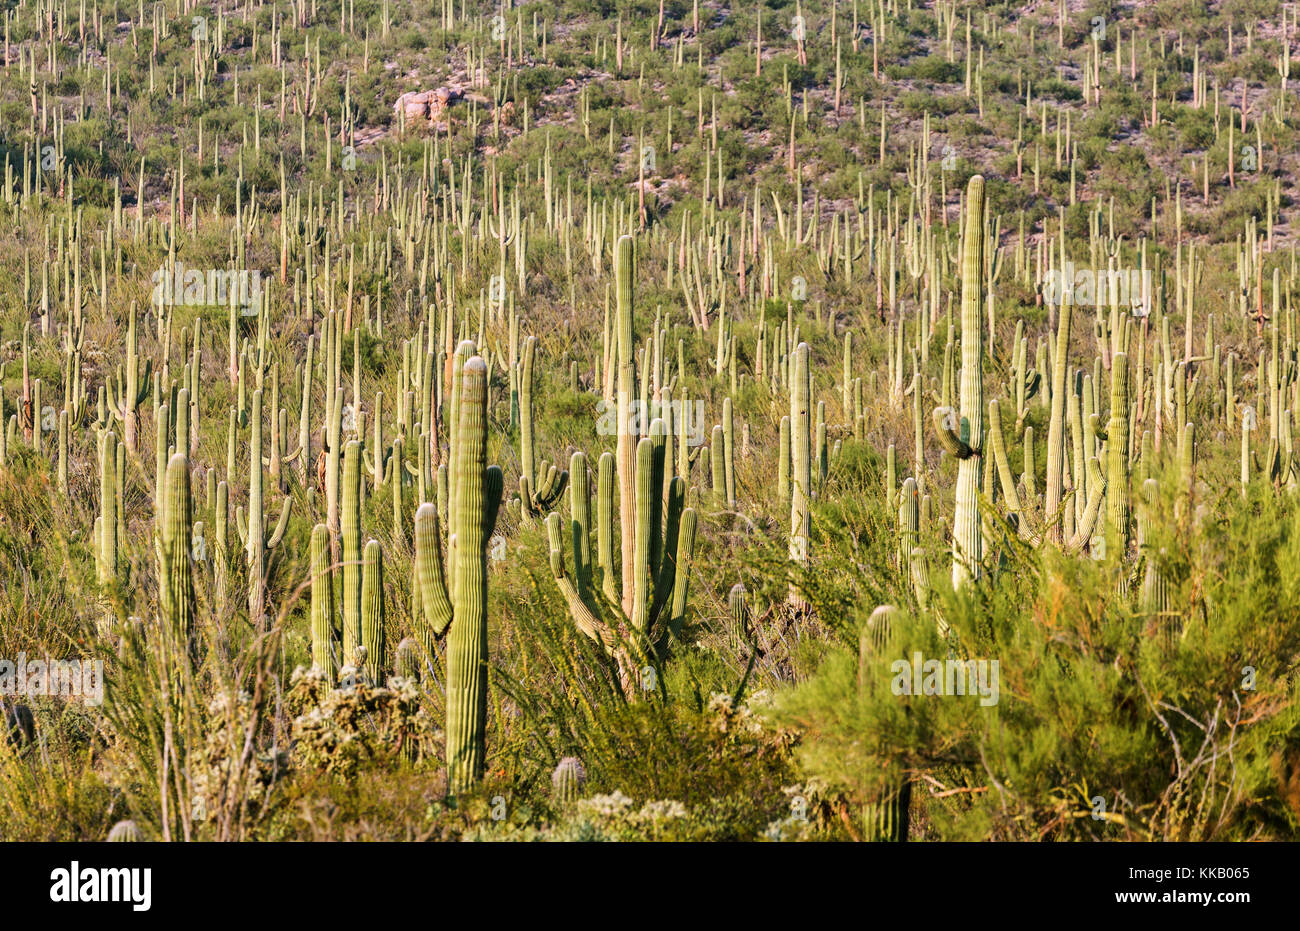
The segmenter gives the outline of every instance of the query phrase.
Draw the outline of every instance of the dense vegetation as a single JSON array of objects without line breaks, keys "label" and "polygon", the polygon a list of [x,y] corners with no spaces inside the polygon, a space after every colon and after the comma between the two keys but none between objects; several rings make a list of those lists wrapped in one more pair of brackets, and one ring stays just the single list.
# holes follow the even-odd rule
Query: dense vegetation
[{"label": "dense vegetation", "polygon": [[[1297,326],[1295,12],[1273,0],[986,4],[892,0],[476,4],[354,0],[227,3],[13,0],[6,4],[0,118],[5,225],[0,235],[0,672],[10,739],[0,742],[0,837],[9,840],[190,839],[1119,840],[1294,839],[1300,831],[1300,464],[1292,413],[1300,403],[1300,330]],[[18,688],[17,665],[40,658],[103,662],[102,697]]]}]

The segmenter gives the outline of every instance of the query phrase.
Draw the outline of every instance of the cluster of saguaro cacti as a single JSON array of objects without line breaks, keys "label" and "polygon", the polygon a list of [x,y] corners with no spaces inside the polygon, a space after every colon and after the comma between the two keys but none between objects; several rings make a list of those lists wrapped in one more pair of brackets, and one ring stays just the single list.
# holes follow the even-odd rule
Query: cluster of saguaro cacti
[{"label": "cluster of saguaro cacti", "polygon": [[[1068,367],[1072,304],[1064,300],[1059,309],[1051,385],[1045,498],[1038,503],[1032,429],[1023,424],[1026,403],[1044,382],[1040,374],[1026,375],[1028,350],[1017,326],[1012,365],[1012,399],[1015,428],[1023,430],[1024,470],[1018,482],[1010,460],[1006,424],[1000,400],[984,398],[981,308],[985,305],[985,231],[983,179],[975,175],[968,184],[962,230],[961,371],[959,408],[941,407],[933,412],[943,450],[958,460],[958,481],[953,526],[953,579],[956,586],[979,577],[991,528],[989,514],[981,514],[980,499],[991,502],[999,490],[1009,519],[1020,538],[1036,546],[1047,540],[1060,544],[1067,552],[1077,552],[1092,544],[1099,555],[1102,541],[1093,537],[1107,501],[1106,531],[1121,555],[1127,550],[1129,512],[1127,494],[1131,449],[1126,355],[1118,350],[1111,358],[1111,418],[1107,430],[1101,427],[1091,376],[1083,375],[1071,390]],[[1073,504],[1067,503],[1067,423],[1074,440]],[[1107,472],[1101,470],[1098,443],[1108,442]],[[1107,498],[1108,482],[1115,491]],[[950,375],[945,365],[945,385]]]},{"label": "cluster of saguaro cacti", "polygon": [[[684,624],[699,509],[735,531],[739,509],[755,504],[753,527],[779,528],[792,615],[811,611],[813,503],[825,491],[838,442],[873,443],[884,453],[886,527],[897,518],[896,572],[924,611],[932,600],[925,542],[951,545],[953,586],[968,591],[1012,545],[1051,546],[1116,562],[1120,593],[1163,622],[1174,616],[1152,533],[1158,488],[1172,494],[1177,516],[1195,520],[1194,492],[1216,429],[1240,430],[1241,493],[1300,488],[1292,419],[1300,403],[1293,250],[1290,274],[1273,240],[1282,186],[1264,192],[1264,223],[1250,217],[1238,232],[1237,287],[1221,312],[1193,330],[1206,250],[1183,243],[1183,185],[1167,188],[1164,216],[1132,247],[1099,202],[1087,209],[1089,265],[1112,274],[1127,254],[1158,283],[1130,316],[1111,292],[1094,317],[1057,301],[1038,336],[1027,313],[1007,345],[1004,274],[1031,295],[1036,247],[1039,276],[1067,268],[1064,204],[1056,247],[1049,221],[1027,241],[1024,211],[1012,257],[978,174],[966,186],[957,239],[950,235],[948,171],[932,171],[929,115],[907,161],[908,204],[860,179],[857,197],[809,195],[789,125],[790,194],[737,184],[724,168],[716,104],[709,136],[702,93],[696,123],[705,168],[700,210],[682,209],[680,234],[662,227],[646,237],[662,306],[639,343],[633,316],[634,243],[618,231],[652,225],[642,163],[637,207],[587,191],[586,205],[556,182],[551,143],[518,183],[451,132],[428,139],[417,180],[405,158],[379,161],[370,184],[295,187],[281,163],[279,223],[263,223],[240,161],[233,204],[186,198],[184,156],[160,211],[142,153],[133,223],[115,181],[111,212],[81,214],[70,171],[30,170],[32,151],[7,169],[2,201],[19,218],[43,224],[46,265],[23,283],[22,362],[22,389],[0,429],[0,465],[44,457],[65,497],[77,497],[80,452],[98,451],[99,498],[93,533],[97,579],[117,609],[132,561],[126,505],[152,507],[161,624],[180,642],[196,643],[204,553],[210,553],[216,614],[246,614],[260,631],[272,625],[274,564],[295,546],[290,501],[310,515],[311,660],[336,683],[343,668],[377,684],[391,663],[408,676],[436,665],[436,639],[447,636],[447,758],[456,792],[483,772],[487,658],[486,553],[501,496],[501,470],[486,467],[491,373],[512,379],[510,423],[520,431],[519,508],[526,524],[545,518],[552,572],[578,629],[606,648],[630,692]],[[606,294],[605,346],[590,373],[565,351],[571,389],[585,381],[618,406],[616,451],[553,464],[538,458],[536,338],[519,345],[516,307],[536,285],[539,256],[556,256],[555,285],[569,288],[572,325],[601,298],[578,292],[613,263],[615,315]],[[167,276],[216,238],[215,268],[248,268],[268,227],[278,240],[279,279],[249,306],[226,305],[229,400],[225,468],[201,470],[199,413],[214,409],[201,354],[201,313],[166,300],[116,309],[110,296],[151,249]],[[359,117],[345,87],[341,126],[308,89],[321,74],[319,42],[295,106],[299,153],[323,148],[326,169]],[[50,105],[31,44],[64,38],[39,16],[34,33],[21,23],[17,72],[32,81],[32,134],[51,119],[54,156],[64,159],[62,105]],[[689,426],[649,414],[689,390],[722,402],[708,442],[694,454],[681,439]],[[385,635],[403,614],[384,602],[414,536],[415,646],[388,650]],[[776,503],[739,487],[767,463],[743,466],[751,424],[759,438],[776,433]],[[100,319],[124,329],[120,358],[85,357],[84,307],[97,298]],[[196,51],[194,81],[179,81],[182,104],[215,92],[217,41]],[[816,364],[827,348],[842,355],[838,420],[828,425]],[[1056,166],[1075,203],[1077,160],[1068,110],[1055,119]],[[240,52],[291,77],[284,59],[299,22]],[[907,811],[904,785],[869,815],[871,836],[896,836]],[[362,523],[381,493],[391,496],[392,547],[386,551]],[[1098,104],[1107,70],[1097,44],[1084,64],[1084,105]],[[972,44],[967,13],[966,92],[982,109],[984,68]],[[410,327],[397,360],[368,367],[385,350],[385,317]],[[945,460],[927,459],[924,413],[933,403]],[[1198,53],[1192,58],[1193,108],[1206,107],[1207,77]],[[952,64],[956,5],[934,8]],[[1291,54],[1283,42],[1276,121],[1283,121]],[[234,220],[214,238],[199,234],[208,211]],[[1227,119],[1228,184],[1235,187],[1234,123]],[[243,130],[250,151],[261,152],[262,116]],[[749,623],[741,588],[729,600],[737,628]],[[474,274],[493,276],[474,320]],[[1240,356],[1215,340],[1240,323]],[[235,142],[223,129],[206,141],[215,157]],[[873,50],[891,31],[883,6],[872,34]],[[127,103],[104,74],[108,112]],[[243,559],[227,544],[233,503]],[[1050,148],[1049,102],[1038,98],[1043,139]],[[893,135],[880,108],[880,162]],[[810,300],[806,275],[835,285]],[[756,393],[768,402],[771,424],[753,415]],[[470,49],[472,73],[490,70],[481,50]],[[476,107],[463,125],[472,141],[481,127]],[[879,323],[859,309],[873,288]],[[495,349],[508,312],[510,353]],[[591,137],[587,94],[580,107],[583,135]],[[103,16],[84,23],[102,45]],[[884,349],[879,373],[857,370]],[[1025,114],[1033,123],[1033,89],[1025,84]],[[764,61],[761,30],[754,47],[756,74]],[[784,82],[785,104],[795,113],[794,83]],[[608,151],[623,143],[611,117]],[[444,3],[444,27],[455,25],[454,3]],[[1199,160],[1208,202],[1210,158]],[[838,48],[833,103],[841,109]],[[363,375],[384,388],[362,396]],[[617,71],[629,46],[615,38]],[[674,153],[671,107],[665,156]]]},{"label": "cluster of saguaro cacti", "polygon": [[[318,523],[312,530],[310,555],[311,577],[311,632],[313,664],[332,679],[342,670],[375,684],[381,683],[387,666],[385,645],[384,560],[379,541],[371,539],[362,544],[361,511],[362,479],[360,442],[349,440],[343,459],[341,522],[342,558],[340,566],[342,606],[336,623],[333,571],[330,555],[330,537],[327,525]],[[339,635],[341,639],[341,655],[333,648]]]},{"label": "cluster of saguaro cacti", "polygon": [[[591,505],[585,453],[575,452],[570,463],[569,543],[573,552],[573,571],[565,570],[565,533],[561,516],[554,512],[546,519],[552,570],[578,630],[600,643],[617,661],[623,689],[633,694],[643,679],[639,671],[661,654],[667,639],[678,634],[685,615],[690,562],[696,534],[696,511],[686,505],[686,481],[680,474],[667,479],[667,425],[657,417],[650,425],[649,435],[635,440],[630,422],[636,387],[632,301],[632,237],[624,236],[617,242],[617,457],[603,452],[597,466],[596,555],[594,566],[590,556]],[[615,469],[617,464],[621,573],[616,567],[614,527]]]}]

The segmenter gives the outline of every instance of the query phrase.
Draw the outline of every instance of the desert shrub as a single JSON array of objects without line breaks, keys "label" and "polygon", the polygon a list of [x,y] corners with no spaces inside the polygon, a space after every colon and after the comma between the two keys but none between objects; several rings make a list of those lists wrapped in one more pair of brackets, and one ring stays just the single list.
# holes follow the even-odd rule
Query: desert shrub
[{"label": "desert shrub", "polygon": [[[1262,495],[1214,494],[1193,514],[1167,501],[1146,558],[1170,585],[1170,608],[1153,614],[1118,593],[1115,566],[1046,554],[1002,552],[1006,561],[977,587],[956,592],[940,583],[934,610],[898,619],[892,645],[862,662],[854,639],[830,651],[815,677],[779,695],[773,719],[804,734],[798,753],[802,769],[864,806],[887,780],[913,779],[914,807],[930,838],[1239,840],[1290,836],[1300,819],[1291,788],[1300,760],[1300,720],[1294,705],[1300,617],[1294,608],[1300,555],[1300,511]],[[940,661],[997,660],[1001,686],[978,695],[900,694],[917,654]]]}]

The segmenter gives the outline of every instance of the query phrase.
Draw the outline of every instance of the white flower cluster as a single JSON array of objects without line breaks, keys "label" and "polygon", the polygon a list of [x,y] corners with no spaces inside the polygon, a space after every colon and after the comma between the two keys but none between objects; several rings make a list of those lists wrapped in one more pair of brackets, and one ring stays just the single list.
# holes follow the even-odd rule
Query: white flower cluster
[{"label": "white flower cluster", "polygon": [[714,692],[707,703],[707,711],[714,716],[713,725],[715,729],[722,733],[758,735],[763,732],[763,722],[753,709],[762,707],[769,699],[765,691],[754,693],[747,702],[735,707],[731,694]]},{"label": "white flower cluster", "polygon": [[689,817],[689,810],[682,802],[674,800],[652,800],[643,804],[640,809],[635,809],[633,800],[618,790],[608,795],[597,795],[581,800],[577,804],[578,818],[587,820],[602,834],[618,834],[629,832],[652,839],[672,822]]}]

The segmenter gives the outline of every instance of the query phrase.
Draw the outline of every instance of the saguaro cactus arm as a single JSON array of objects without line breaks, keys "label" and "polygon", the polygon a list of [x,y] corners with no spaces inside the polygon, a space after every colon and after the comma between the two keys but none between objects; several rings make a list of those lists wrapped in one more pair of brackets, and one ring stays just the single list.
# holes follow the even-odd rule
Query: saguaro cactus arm
[{"label": "saguaro cactus arm", "polygon": [[592,611],[584,601],[565,570],[563,539],[560,515],[552,512],[546,519],[551,570],[576,626],[584,635],[600,643],[609,651],[616,649],[619,641],[619,635]]},{"label": "saguaro cactus arm", "polygon": [[950,455],[960,460],[964,460],[977,455],[977,451],[959,436],[955,428],[956,412],[950,407],[940,407],[933,411],[933,418],[938,438],[943,449]]},{"label": "saguaro cactus arm", "polygon": [[1072,554],[1080,552],[1091,539],[1099,514],[1106,487],[1106,479],[1098,460],[1094,457],[1088,460],[1088,497],[1083,514],[1077,524],[1075,534],[1065,545],[1065,551]]}]

